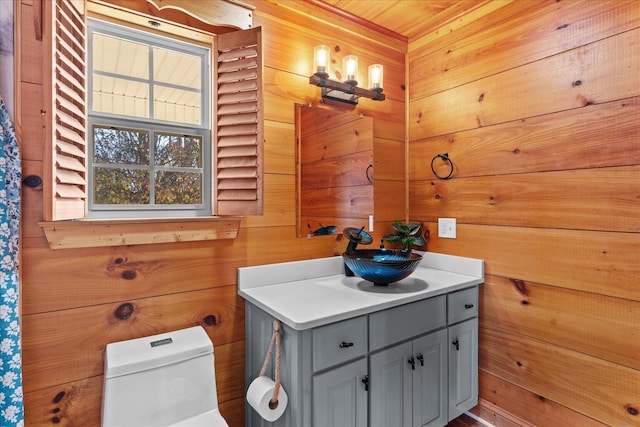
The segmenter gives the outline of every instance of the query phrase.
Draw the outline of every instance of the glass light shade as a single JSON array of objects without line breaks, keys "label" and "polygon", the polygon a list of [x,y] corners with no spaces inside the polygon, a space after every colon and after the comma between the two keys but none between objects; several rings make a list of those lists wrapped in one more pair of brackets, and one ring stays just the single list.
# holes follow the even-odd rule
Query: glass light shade
[{"label": "glass light shade", "polygon": [[356,56],[352,55],[348,55],[343,58],[343,72],[345,77],[343,81],[358,81],[358,60]]},{"label": "glass light shade", "polygon": [[373,90],[376,89],[383,89],[383,66],[380,64],[373,64],[368,67],[368,77],[369,89]]},{"label": "glass light shade", "polygon": [[314,72],[316,73],[329,74],[329,68],[330,58],[329,53],[330,51],[328,46],[323,45],[319,45],[314,48]]}]

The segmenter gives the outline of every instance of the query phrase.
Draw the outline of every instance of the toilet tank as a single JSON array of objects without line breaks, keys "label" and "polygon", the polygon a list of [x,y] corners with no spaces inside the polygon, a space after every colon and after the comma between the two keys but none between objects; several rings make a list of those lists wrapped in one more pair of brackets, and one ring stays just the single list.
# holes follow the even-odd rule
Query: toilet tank
[{"label": "toilet tank", "polygon": [[202,327],[198,326],[182,330],[137,339],[107,344],[105,356],[105,379],[103,397],[102,426],[165,426],[178,423],[208,412],[217,411],[217,398],[215,378],[213,344]]}]

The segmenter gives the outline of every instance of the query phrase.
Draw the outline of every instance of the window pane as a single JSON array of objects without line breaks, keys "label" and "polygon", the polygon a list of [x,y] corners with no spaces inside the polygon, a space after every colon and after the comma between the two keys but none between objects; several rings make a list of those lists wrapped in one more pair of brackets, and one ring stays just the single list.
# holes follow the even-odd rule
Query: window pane
[{"label": "window pane", "polygon": [[202,185],[203,175],[200,173],[189,173],[161,171],[156,173],[155,188],[156,204],[169,204],[178,205],[182,204],[189,205],[197,205],[202,204]]},{"label": "window pane", "polygon": [[92,50],[93,56],[93,70],[108,73],[147,80],[149,79],[149,49],[147,45],[111,36],[98,33],[94,33]]},{"label": "window pane", "polygon": [[149,171],[142,169],[124,169],[104,168],[98,167],[94,169],[94,204],[115,205],[130,205],[134,204],[147,205],[150,203]]},{"label": "window pane", "polygon": [[149,165],[149,136],[148,132],[121,128],[94,126],[94,137],[93,162],[105,164],[126,164]]},{"label": "window pane", "polygon": [[201,73],[202,61],[200,57],[162,48],[153,48],[153,79],[156,84],[154,88],[154,119],[193,124],[201,124]]},{"label": "window pane", "polygon": [[190,124],[200,124],[201,120],[201,96],[199,92],[188,91],[172,87],[167,87],[154,85],[154,118],[158,120],[164,120]]},{"label": "window pane", "polygon": [[202,149],[202,138],[195,136],[182,136],[166,134],[157,134],[155,148],[155,164],[160,166],[202,168],[202,159],[201,155]]},{"label": "window pane", "polygon": [[154,68],[153,77],[154,81],[164,83],[195,89],[200,89],[201,85],[201,58],[176,51],[172,51],[161,48],[153,48],[153,58]]},{"label": "window pane", "polygon": [[92,106],[93,111],[122,115],[138,117],[149,117],[149,84],[141,82],[100,75],[93,75]]},{"label": "window pane", "polygon": [[94,33],[93,37],[92,54],[92,109],[97,112],[101,112],[138,117],[149,117],[149,49],[147,45],[99,33]]}]

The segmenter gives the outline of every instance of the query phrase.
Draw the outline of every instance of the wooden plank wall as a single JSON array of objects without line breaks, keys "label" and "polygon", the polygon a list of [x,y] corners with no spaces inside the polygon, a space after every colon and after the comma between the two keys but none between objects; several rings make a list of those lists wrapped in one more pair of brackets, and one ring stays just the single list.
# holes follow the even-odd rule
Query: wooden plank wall
[{"label": "wooden plank wall", "polygon": [[[481,288],[480,317],[480,405],[474,412],[497,425],[569,426],[640,425],[640,34],[640,10],[636,1],[505,1],[503,7],[456,30],[429,35],[409,43],[410,146],[409,175],[410,219],[426,221],[432,237],[428,250],[485,259],[486,282]],[[436,180],[429,165],[437,153],[447,153],[455,165],[453,178]],[[457,240],[436,238],[438,217],[457,217]],[[446,170],[442,161],[434,163],[441,175]]]},{"label": "wooden plank wall", "polygon": [[[233,241],[195,242],[84,249],[50,250],[37,222],[42,220],[42,189],[24,187],[23,191],[22,256],[22,312],[25,409],[27,426],[99,426],[101,408],[104,348],[107,343],[201,324],[213,340],[215,347],[218,396],[222,413],[233,427],[244,426],[244,301],[237,296],[237,267],[329,256],[342,252],[347,244],[334,237],[296,238],[295,215],[295,176],[294,103],[318,103],[320,89],[307,83],[311,73],[313,47],[319,43],[337,47],[336,61],[349,52],[358,54],[363,68],[379,57],[385,66],[387,102],[379,103],[364,99],[354,111],[374,118],[374,138],[383,146],[400,148],[391,153],[404,166],[404,73],[406,44],[336,21],[325,23],[309,16],[323,16],[311,10],[290,10],[266,1],[255,1],[254,24],[263,26],[265,61],[264,101],[265,133],[265,216],[244,218],[238,238]],[[36,40],[34,28],[34,1],[20,0],[16,13],[21,49],[16,52],[18,62],[17,85],[18,99],[16,125],[22,149],[24,175],[43,175],[42,68],[42,42]],[[399,177],[389,172],[380,174],[381,181],[403,186],[402,168]],[[401,204],[393,210],[385,209],[389,222],[406,212]]]}]

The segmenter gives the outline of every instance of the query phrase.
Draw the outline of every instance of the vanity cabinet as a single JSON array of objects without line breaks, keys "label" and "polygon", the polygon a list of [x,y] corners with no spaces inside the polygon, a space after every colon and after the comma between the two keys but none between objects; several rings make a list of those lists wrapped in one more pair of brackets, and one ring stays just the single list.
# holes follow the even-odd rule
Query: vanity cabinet
[{"label": "vanity cabinet", "polygon": [[448,361],[449,386],[448,397],[448,422],[478,404],[478,318],[478,287],[473,287],[448,294]]},{"label": "vanity cabinet", "polygon": [[[444,426],[447,422],[477,404],[477,325],[478,286],[436,296],[309,329],[296,330],[282,323],[281,381],[289,397],[289,404],[283,416],[274,423],[266,422],[247,404],[246,426],[333,427]],[[248,301],[246,307],[246,372],[247,386],[260,371],[271,338],[273,317]],[[267,373],[274,378],[273,370]]]}]

